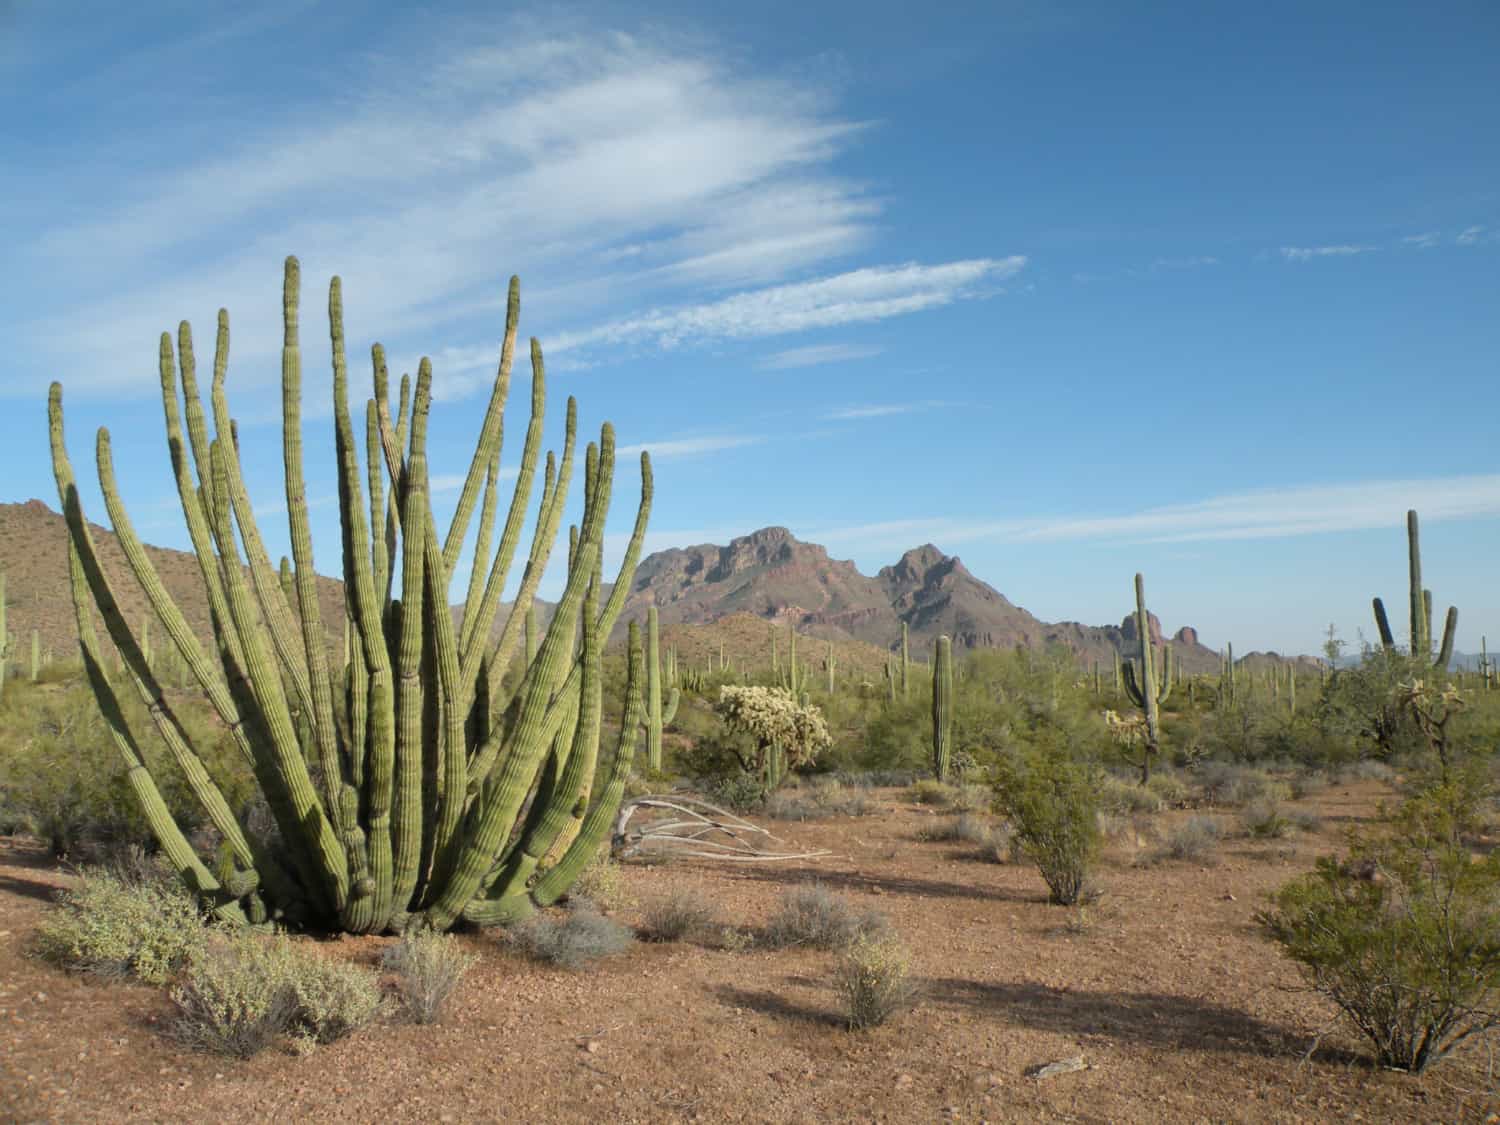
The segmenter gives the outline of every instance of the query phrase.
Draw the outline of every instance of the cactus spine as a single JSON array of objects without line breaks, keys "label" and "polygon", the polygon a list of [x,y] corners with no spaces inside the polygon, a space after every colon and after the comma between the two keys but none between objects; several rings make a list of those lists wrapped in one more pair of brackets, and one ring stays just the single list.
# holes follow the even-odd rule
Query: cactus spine
[{"label": "cactus spine", "polygon": [[[1409,579],[1410,656],[1439,671],[1446,671],[1451,660],[1458,617],[1458,610],[1451,606],[1447,611],[1441,644],[1435,658],[1433,654],[1432,621],[1432,592],[1422,587],[1418,515],[1414,509],[1407,512]],[[1373,612],[1383,648],[1388,652],[1394,651],[1395,643],[1385,608],[1380,598],[1372,599]]]},{"label": "cactus spine", "polygon": [[[98,434],[100,487],[126,561],[172,647],[250,764],[285,846],[273,853],[245,830],[201,762],[122,613],[114,582],[101,566],[64,443],[61,386],[54,384],[48,401],[53,465],[68,531],[70,576],[85,670],[153,831],[171,861],[219,917],[373,932],[399,931],[414,923],[444,931],[460,917],[481,925],[517,918],[559,898],[607,833],[628,771],[640,718],[643,663],[632,627],[625,718],[609,779],[590,782],[600,734],[600,650],[621,611],[639,556],[652,494],[649,459],[642,456],[642,498],[621,569],[601,608],[600,556],[614,473],[614,432],[607,423],[585,455],[583,504],[561,598],[518,687],[501,699],[499,673],[510,664],[561,523],[574,461],[577,406],[570,401],[561,467],[549,453],[537,524],[521,580],[498,641],[491,631],[529,507],[544,425],[545,377],[540,345],[532,341],[532,410],[511,504],[495,555],[473,560],[488,578],[471,582],[460,628],[449,610],[449,585],[478,495],[499,452],[519,311],[519,284],[512,278],[500,361],[476,449],[446,540],[441,540],[428,499],[426,438],[432,375],[426,359],[393,424],[383,348],[372,350],[375,393],[366,406],[368,513],[348,400],[340,282],[330,284],[329,317],[344,586],[353,636],[337,695],[318,602],[301,464],[300,267],[290,257],[283,282],[283,440],[292,556],[283,582],[272,567],[251,510],[223,385],[228,353],[228,315],[220,312],[211,397],[213,435],[198,390],[190,329],[182,324],[176,354],[166,333],[159,348],[162,398],[176,484],[208,599],[216,652],[210,657],[165,589],[130,523],[116,485],[107,430]],[[226,863],[209,872],[172,819],[102,668],[93,622],[97,611],[157,732],[226,845]],[[545,858],[575,828],[578,835],[549,868]]]},{"label": "cactus spine", "polygon": [[1149,781],[1151,760],[1158,754],[1160,746],[1159,707],[1169,699],[1172,684],[1171,669],[1171,645],[1167,646],[1163,654],[1161,684],[1157,685],[1154,657],[1150,640],[1149,617],[1145,600],[1143,577],[1138,572],[1135,576],[1136,608],[1136,621],[1138,637],[1138,659],[1124,665],[1123,670],[1127,695],[1135,706],[1142,710],[1145,720],[1145,735],[1140,764],[1142,785]]},{"label": "cactus spine", "polygon": [[663,675],[659,657],[659,629],[658,612],[655,606],[650,606],[647,613],[646,687],[647,717],[647,762],[649,770],[658,771],[662,769],[662,729],[674,719],[679,703],[680,691],[674,682],[670,687],[669,698],[664,706],[662,699]]},{"label": "cactus spine", "polygon": [[942,635],[937,638],[932,671],[932,686],[933,690],[932,711],[934,762],[934,772],[939,782],[946,782],[951,768],[954,709],[953,695],[954,683],[950,637]]}]

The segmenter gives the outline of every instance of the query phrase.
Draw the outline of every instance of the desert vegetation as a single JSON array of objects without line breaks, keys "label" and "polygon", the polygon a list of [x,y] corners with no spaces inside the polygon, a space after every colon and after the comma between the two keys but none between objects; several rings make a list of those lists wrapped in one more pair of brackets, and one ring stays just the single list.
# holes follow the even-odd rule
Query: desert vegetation
[{"label": "desert vegetation", "polygon": [[[1306,1056],[1331,1080],[1391,1111],[1407,1095],[1371,1067],[1395,1068],[1411,1083],[1442,1062],[1462,1079],[1421,1090],[1449,1113],[1492,1106],[1481,1050],[1500,1019],[1500,895],[1494,753],[1500,710],[1488,660],[1477,676],[1450,671],[1456,609],[1435,642],[1415,512],[1408,515],[1410,630],[1399,646],[1380,598],[1372,606],[1380,643],[1345,663],[1331,635],[1325,660],[1238,663],[1226,648],[1215,675],[1193,670],[1153,632],[1142,575],[1135,575],[1134,631],[1109,677],[1067,648],[962,648],[941,634],[923,662],[906,624],[866,668],[786,621],[728,652],[722,639],[689,660],[664,636],[657,607],[622,623],[653,497],[649,459],[622,568],[606,586],[601,559],[616,458],[610,426],[582,453],[583,514],[569,537],[564,593],[541,624],[535,601],[578,459],[572,400],[561,458],[546,455],[536,527],[507,616],[498,614],[540,464],[546,372],[532,343],[531,422],[498,541],[500,430],[520,314],[514,280],[495,389],[450,527],[440,537],[427,492],[425,438],[432,377],[425,360],[392,409],[383,352],[375,348],[362,466],[349,405],[338,279],[329,297],[344,582],[333,618],[315,572],[300,475],[299,270],[291,258],[285,268],[284,434],[293,558],[271,566],[246,497],[226,397],[227,317],[221,313],[208,411],[200,399],[190,330],[161,338],[160,375],[172,463],[208,612],[207,632],[184,613],[128,521],[103,430],[96,451],[114,541],[150,616],[135,627],[122,609],[124,581],[84,514],[63,435],[62,388],[53,386],[49,412],[79,655],[51,659],[7,634],[0,588],[0,831],[65,889],[13,943],[27,977],[148,996],[162,1057],[313,1060],[349,1037],[438,1034],[444,1024],[506,1029],[522,1052],[541,1030],[511,1020],[519,1002],[493,981],[508,972],[585,1024],[580,1055],[596,1056],[621,1003],[642,1023],[658,1017],[621,992],[630,974],[685,964],[677,1032],[689,1038],[746,1015],[787,1030],[810,1070],[896,1048],[894,1023],[936,1055],[981,1012],[1008,1011],[1015,1036],[1046,1028],[1046,1050],[1144,1041],[1161,1054],[1253,1037],[1255,1059],[1285,1076]],[[1206,955],[1197,924],[1246,966],[1233,996],[1190,1004],[1163,981],[1129,992],[1152,941],[1167,940],[1186,964]],[[1003,1086],[1087,1070],[1069,1056],[933,1087],[1000,1118],[1042,1106],[1047,1095]],[[985,980],[1011,941],[1025,944],[1035,981]],[[475,564],[458,613],[448,587],[477,507]],[[1050,966],[1086,971],[1095,1007],[1073,1007]],[[1291,998],[1265,1016],[1233,1010],[1273,987]],[[1150,1116],[1155,1106],[1115,1102],[1111,1112]],[[1168,895],[1192,900],[1180,930]]]}]

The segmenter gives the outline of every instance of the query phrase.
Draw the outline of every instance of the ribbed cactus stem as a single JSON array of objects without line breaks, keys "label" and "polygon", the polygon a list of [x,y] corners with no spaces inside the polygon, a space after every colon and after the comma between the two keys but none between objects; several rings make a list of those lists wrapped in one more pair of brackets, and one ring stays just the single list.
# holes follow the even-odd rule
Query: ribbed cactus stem
[{"label": "ribbed cactus stem", "polygon": [[954,710],[953,692],[954,688],[951,641],[947,635],[941,635],[937,638],[932,671],[932,725],[935,775],[940,782],[946,782],[951,769]]},{"label": "ribbed cactus stem", "polygon": [[680,690],[674,683],[670,688],[670,695],[664,706],[662,697],[664,685],[659,648],[659,618],[657,608],[651,605],[647,613],[646,680],[647,728],[647,767],[654,772],[662,769],[663,728],[672,721],[679,703]]},{"label": "ribbed cactus stem", "polygon": [[[827,644],[826,666],[827,678],[827,688],[828,694],[833,695],[835,688],[835,657],[832,639]],[[0,587],[1,592],[4,587]]]},{"label": "ribbed cactus stem", "polygon": [[1146,607],[1143,577],[1137,572],[1135,579],[1138,658],[1123,667],[1127,697],[1142,711],[1145,721],[1145,737],[1140,760],[1142,785],[1149,781],[1150,761],[1158,754],[1160,745],[1159,706],[1167,701],[1171,690],[1171,654],[1169,645],[1163,656],[1161,682],[1158,686],[1149,630],[1150,617]]},{"label": "ribbed cactus stem", "polygon": [[901,629],[900,670],[901,676],[900,683],[902,699],[906,699],[909,695],[910,665],[909,648],[909,631],[907,622],[902,622]]},{"label": "ribbed cactus stem", "polygon": [[31,635],[30,654],[30,679],[33,683],[38,680],[41,668],[41,653],[39,631],[33,628]]},{"label": "ribbed cactus stem", "polygon": [[[1432,628],[1432,592],[1422,587],[1422,579],[1418,517],[1415,510],[1408,510],[1407,517],[1409,580],[1410,654],[1413,659],[1440,672],[1445,672],[1451,660],[1458,619],[1457,609],[1451,606],[1446,614],[1442,639],[1434,655]],[[1383,602],[1377,597],[1371,602],[1382,646],[1388,652],[1394,651],[1394,640]]]}]

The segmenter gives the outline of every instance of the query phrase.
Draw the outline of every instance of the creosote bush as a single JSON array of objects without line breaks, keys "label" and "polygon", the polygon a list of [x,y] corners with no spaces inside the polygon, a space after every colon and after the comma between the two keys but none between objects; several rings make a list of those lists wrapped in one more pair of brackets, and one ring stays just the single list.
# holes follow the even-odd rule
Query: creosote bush
[{"label": "creosote bush", "polygon": [[197,1048],[243,1058],[251,1056],[289,1034],[300,1051],[334,1041],[377,1019],[385,1005],[375,975],[356,965],[323,957],[298,947],[283,936],[264,937],[244,930],[216,935],[204,951],[193,959],[170,994],[178,1010],[173,1032],[180,1041]]},{"label": "creosote bush", "polygon": [[841,952],[834,970],[834,986],[843,1006],[846,1021],[852,1030],[861,1030],[878,1026],[911,1006],[917,994],[917,987],[911,976],[911,958],[907,949],[892,934],[857,938]]},{"label": "creosote bush", "polygon": [[36,949],[43,958],[68,969],[106,977],[134,977],[148,984],[163,984],[205,948],[206,933],[193,898],[183,887],[160,881],[128,883],[109,871],[94,869],[82,871],[76,885],[60,894],[58,904],[43,920],[36,934]]},{"label": "creosote bush", "polygon": [[1472,803],[1459,785],[1434,786],[1405,802],[1385,830],[1352,835],[1347,860],[1320,857],[1315,870],[1281,887],[1271,908],[1257,916],[1267,933],[1299,967],[1309,988],[1335,1003],[1356,1030],[1372,1044],[1379,1064],[1418,1073],[1447,1056],[1460,1043],[1500,1027],[1500,852],[1474,857],[1462,838],[1463,824],[1473,813]]},{"label": "creosote bush", "polygon": [[1014,826],[1016,846],[1039,870],[1050,891],[1050,902],[1072,906],[1090,893],[1089,876],[1101,846],[1100,811],[1100,779],[1097,769],[1055,753],[1039,752],[1004,760],[997,769],[996,802]]},{"label": "creosote bush", "polygon": [[842,949],[859,939],[883,935],[888,928],[886,917],[878,912],[858,913],[848,900],[831,892],[820,883],[790,887],[783,892],[778,907],[763,932],[763,944],[774,949],[802,946],[825,949]]},{"label": "creosote bush", "polygon": [[529,956],[570,969],[580,969],[600,959],[624,952],[635,942],[631,931],[621,924],[600,914],[586,904],[571,905],[559,918],[538,914],[509,929],[508,937]]},{"label": "creosote bush", "polygon": [[477,957],[464,951],[454,936],[427,931],[413,931],[404,935],[400,942],[386,950],[382,957],[382,967],[396,975],[403,1008],[407,1015],[418,1024],[433,1024],[440,1020],[449,1000],[464,976],[477,961]]}]

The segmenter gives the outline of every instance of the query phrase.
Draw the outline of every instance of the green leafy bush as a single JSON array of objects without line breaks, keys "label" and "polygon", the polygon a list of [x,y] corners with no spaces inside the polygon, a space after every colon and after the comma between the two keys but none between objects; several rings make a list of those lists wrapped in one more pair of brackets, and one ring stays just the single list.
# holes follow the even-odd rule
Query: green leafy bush
[{"label": "green leafy bush", "polygon": [[170,994],[178,1010],[173,1032],[180,1041],[201,1049],[244,1058],[255,1054],[290,1033],[302,1050],[337,1040],[376,1019],[385,1005],[375,976],[362,968],[300,949],[283,936],[266,938],[243,930],[217,937],[190,965]]},{"label": "green leafy bush", "polygon": [[440,1020],[450,998],[477,958],[465,952],[454,935],[415,930],[404,935],[400,943],[389,948],[382,957],[382,967],[396,975],[403,1007],[408,1016],[418,1024],[433,1024]]},{"label": "green leafy bush", "polygon": [[1462,840],[1463,822],[1473,811],[1459,786],[1437,786],[1405,802],[1386,832],[1352,837],[1348,859],[1320,858],[1314,871],[1280,888],[1272,908],[1257,916],[1267,932],[1299,966],[1310,988],[1336,1004],[1356,1030],[1372,1044],[1379,1064],[1418,1073],[1447,1056],[1460,1043],[1500,1026],[1500,853],[1475,858]]},{"label": "green leafy bush", "polygon": [[36,934],[37,951],[48,960],[68,969],[108,977],[132,976],[149,984],[162,984],[205,947],[206,933],[192,896],[180,885],[158,881],[131,883],[106,870],[84,870],[74,887],[61,893],[57,906],[44,918]]},{"label": "green leafy bush", "polygon": [[997,803],[1014,827],[1016,845],[1029,860],[1036,864],[1050,891],[1050,901],[1063,905],[1074,905],[1089,892],[1089,876],[1101,846],[1099,820],[1101,783],[1098,769],[1056,753],[1032,753],[1000,763],[995,785]]}]

